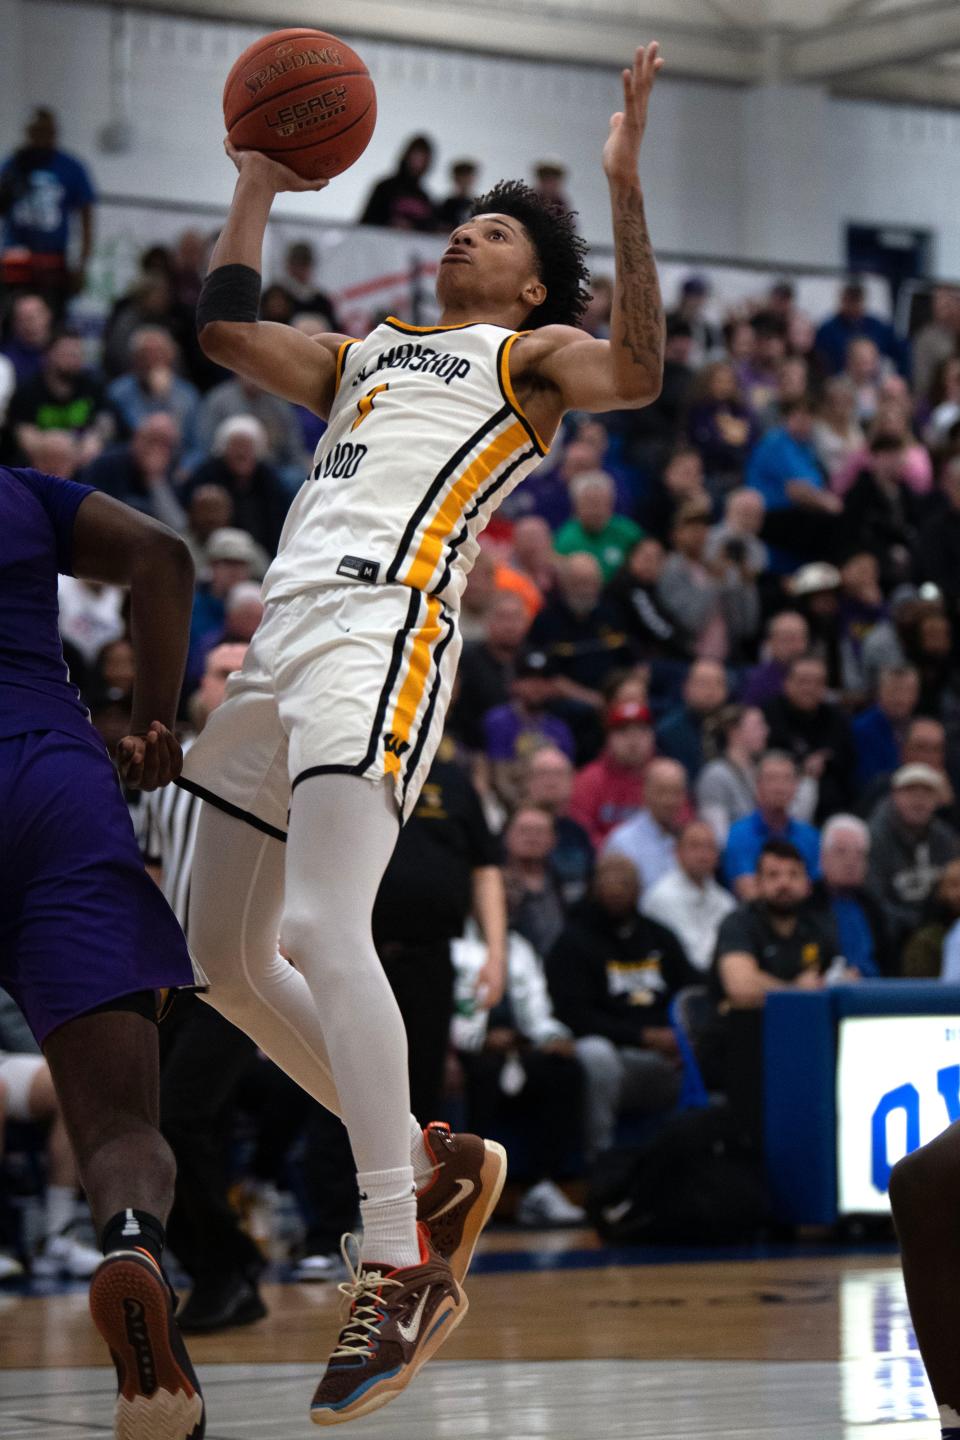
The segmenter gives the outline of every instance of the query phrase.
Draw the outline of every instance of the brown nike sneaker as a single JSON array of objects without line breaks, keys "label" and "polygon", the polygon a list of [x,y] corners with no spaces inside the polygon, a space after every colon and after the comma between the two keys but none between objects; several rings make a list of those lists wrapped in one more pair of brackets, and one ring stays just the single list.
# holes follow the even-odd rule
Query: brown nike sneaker
[{"label": "brown nike sneaker", "polygon": [[201,1390],[174,1318],[172,1297],[160,1268],[144,1250],[113,1251],[104,1258],[92,1278],[89,1295],[91,1316],[110,1350],[117,1374],[118,1387],[113,1432],[115,1440],[201,1440],[205,1432],[205,1412]]},{"label": "brown nike sneaker", "polygon": [[311,1420],[318,1425],[338,1424],[372,1412],[395,1399],[465,1317],[469,1305],[448,1264],[431,1245],[426,1227],[418,1224],[421,1264],[387,1271],[371,1262],[353,1264],[347,1246],[354,1237],[345,1235],[341,1250],[352,1279],[337,1288],[351,1300],[349,1316],[311,1403]]},{"label": "brown nike sneaker", "polygon": [[481,1232],[491,1217],[502,1192],[507,1173],[507,1154],[501,1145],[471,1134],[452,1133],[446,1124],[434,1121],[424,1130],[424,1143],[435,1165],[433,1178],[417,1195],[418,1221],[427,1226],[432,1244],[439,1254],[448,1261],[458,1283],[463,1284]]}]

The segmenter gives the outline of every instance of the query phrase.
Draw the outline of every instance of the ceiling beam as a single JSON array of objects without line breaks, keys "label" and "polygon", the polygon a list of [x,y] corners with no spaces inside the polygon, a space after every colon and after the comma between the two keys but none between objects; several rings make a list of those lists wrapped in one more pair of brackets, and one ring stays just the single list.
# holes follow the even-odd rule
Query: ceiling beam
[{"label": "ceiling beam", "polygon": [[956,0],[931,0],[924,4],[863,19],[849,19],[795,37],[787,49],[787,69],[793,79],[804,81],[826,81],[836,77],[929,59],[960,47],[960,3]]},{"label": "ceiling beam", "polygon": [[[680,26],[669,20],[637,19],[633,8],[612,1],[606,10],[557,1],[551,4],[506,3],[502,0],[476,0],[468,5],[452,0],[412,0],[399,6],[392,0],[325,0],[322,12],[323,28],[407,43],[422,43],[571,63],[624,65],[645,35],[659,39],[672,76],[709,79],[746,84],[761,78],[761,48],[754,34],[729,25],[715,31]],[[161,0],[127,0],[130,8],[274,27],[318,24],[317,0]]]}]

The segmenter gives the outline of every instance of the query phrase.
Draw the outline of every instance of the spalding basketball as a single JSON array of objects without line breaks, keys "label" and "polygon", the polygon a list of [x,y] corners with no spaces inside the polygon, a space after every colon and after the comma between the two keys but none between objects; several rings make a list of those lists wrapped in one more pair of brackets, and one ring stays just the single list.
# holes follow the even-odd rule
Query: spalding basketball
[{"label": "spalding basketball", "polygon": [[321,31],[295,28],[276,31],[256,42],[240,55],[227,77],[223,94],[223,109],[229,140],[239,149],[255,149],[284,164],[305,179],[333,178],[353,164],[368,145],[376,122],[376,94],[365,64],[352,48],[334,36]]}]

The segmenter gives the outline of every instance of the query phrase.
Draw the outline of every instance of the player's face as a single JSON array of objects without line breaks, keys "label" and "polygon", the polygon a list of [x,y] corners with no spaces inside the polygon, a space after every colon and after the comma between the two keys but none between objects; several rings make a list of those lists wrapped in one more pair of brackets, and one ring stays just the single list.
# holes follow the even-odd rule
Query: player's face
[{"label": "player's face", "polygon": [[525,229],[516,219],[496,214],[485,214],[465,222],[453,232],[441,261],[437,281],[437,296],[442,306],[461,306],[478,302],[504,307],[519,303],[531,308],[545,299],[546,291],[538,278],[535,252]]}]

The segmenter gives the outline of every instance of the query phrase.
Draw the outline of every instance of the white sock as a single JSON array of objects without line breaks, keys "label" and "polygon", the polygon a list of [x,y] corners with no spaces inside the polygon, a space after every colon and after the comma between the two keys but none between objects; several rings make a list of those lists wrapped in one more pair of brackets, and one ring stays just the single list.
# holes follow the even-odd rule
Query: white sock
[{"label": "white sock", "polygon": [[411,1163],[413,1167],[416,1187],[419,1192],[432,1179],[434,1172],[434,1164],[426,1147],[422,1128],[416,1118],[411,1114],[410,1119],[410,1131]]},{"label": "white sock", "polygon": [[416,1196],[413,1166],[407,1166],[388,1170],[361,1172],[357,1174],[363,1230],[361,1259],[394,1268],[414,1266],[420,1264],[420,1250],[416,1227]]},{"label": "white sock", "polygon": [[76,1201],[74,1187],[51,1185],[47,1188],[45,1202],[45,1234],[47,1239],[51,1239],[62,1233],[74,1218]]}]

